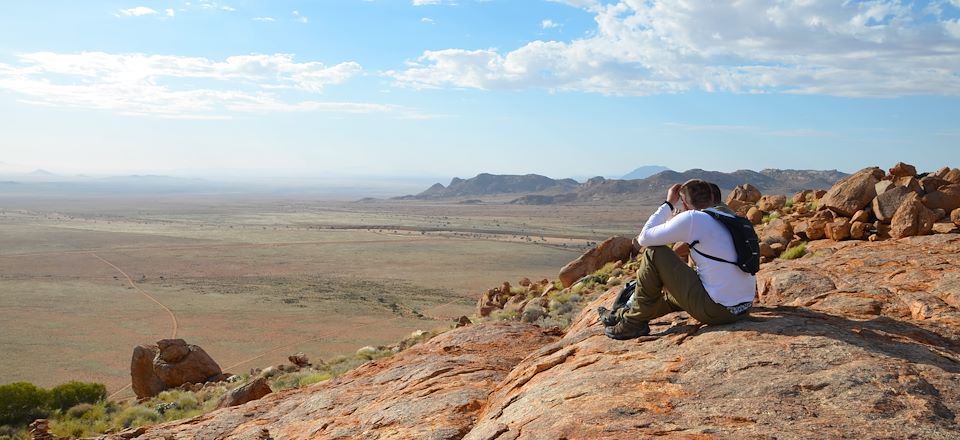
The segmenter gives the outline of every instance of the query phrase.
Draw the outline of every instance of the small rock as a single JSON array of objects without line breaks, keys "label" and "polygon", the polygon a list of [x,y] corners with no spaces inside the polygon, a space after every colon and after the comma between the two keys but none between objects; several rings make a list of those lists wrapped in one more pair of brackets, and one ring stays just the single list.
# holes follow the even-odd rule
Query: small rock
[{"label": "small rock", "polygon": [[806,204],[808,202],[808,198],[812,196],[812,191],[808,190],[804,190],[796,193],[792,198],[793,203],[795,208],[800,205]]},{"label": "small rock", "polygon": [[759,208],[755,207],[750,207],[747,213],[746,217],[752,224],[757,225],[761,224],[763,219],[763,212]]},{"label": "small rock", "polygon": [[773,243],[769,245],[771,251],[775,257],[779,257],[787,247],[783,244],[778,242],[777,243]]},{"label": "small rock", "polygon": [[959,208],[952,211],[951,211],[950,215],[950,219],[955,225],[960,226],[960,208]]},{"label": "small rock", "polygon": [[301,368],[309,367],[311,364],[308,357],[302,352],[297,353],[289,356],[288,359],[291,363]]},{"label": "small rock", "polygon": [[764,229],[761,240],[770,244],[777,243],[785,244],[790,242],[794,235],[793,227],[786,219],[778,218],[769,222]]},{"label": "small rock", "polygon": [[960,184],[960,169],[956,168],[952,168],[950,171],[943,176],[943,179],[953,184]]},{"label": "small rock", "polygon": [[851,223],[846,219],[843,218],[833,222],[827,223],[824,230],[826,237],[835,241],[840,241],[845,240],[851,237]]},{"label": "small rock", "polygon": [[890,174],[896,177],[909,177],[916,176],[917,172],[916,168],[912,165],[907,164],[903,162],[899,162],[893,167],[888,170]]},{"label": "small rock", "polygon": [[240,405],[251,401],[260,399],[268,394],[272,393],[272,389],[268,386],[266,377],[260,376],[251,382],[241,386],[227,393],[219,403],[217,408],[223,408]]},{"label": "small rock", "polygon": [[771,212],[779,210],[785,206],[786,200],[786,196],[782,195],[770,195],[766,196],[762,196],[757,203],[757,208],[763,211],[767,212]]},{"label": "small rock", "polygon": [[889,180],[881,180],[875,185],[875,189],[877,194],[882,194],[894,187],[894,183]]},{"label": "small rock", "polygon": [[924,193],[930,193],[936,191],[941,187],[951,184],[950,182],[941,178],[936,176],[931,175],[920,179],[920,184],[922,189]]},{"label": "small rock", "polygon": [[866,222],[855,221],[851,223],[850,230],[850,238],[854,240],[863,240],[867,238],[867,231],[870,224]]},{"label": "small rock", "polygon": [[923,303],[919,301],[913,301],[910,306],[911,315],[913,319],[918,320],[923,320],[929,318],[931,315],[931,309],[928,305]]},{"label": "small rock", "polygon": [[869,218],[870,216],[868,212],[863,210],[858,210],[851,218],[851,222],[858,222],[867,223],[869,222]]},{"label": "small rock", "polygon": [[744,184],[736,186],[728,196],[727,201],[728,207],[734,200],[751,204],[758,202],[762,197],[761,193],[757,188],[750,184]]},{"label": "small rock", "polygon": [[949,212],[954,210],[960,208],[960,184],[951,184],[939,187],[936,191],[930,192],[923,196],[922,201],[924,205],[931,209],[935,209],[939,208]]},{"label": "small rock", "polygon": [[456,324],[455,323],[455,328],[458,328],[466,326],[472,324],[472,321],[466,316],[461,316],[455,320]]}]

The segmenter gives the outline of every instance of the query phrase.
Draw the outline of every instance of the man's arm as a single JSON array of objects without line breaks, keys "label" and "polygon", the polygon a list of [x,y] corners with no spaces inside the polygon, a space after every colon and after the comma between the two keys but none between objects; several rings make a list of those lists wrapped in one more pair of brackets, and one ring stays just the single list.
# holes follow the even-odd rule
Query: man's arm
[{"label": "man's arm", "polygon": [[692,223],[689,215],[680,215],[674,218],[672,214],[673,206],[682,202],[679,197],[680,185],[675,183],[667,192],[667,199],[647,221],[637,239],[640,245],[647,246],[667,245],[676,242],[687,242],[691,235]]}]

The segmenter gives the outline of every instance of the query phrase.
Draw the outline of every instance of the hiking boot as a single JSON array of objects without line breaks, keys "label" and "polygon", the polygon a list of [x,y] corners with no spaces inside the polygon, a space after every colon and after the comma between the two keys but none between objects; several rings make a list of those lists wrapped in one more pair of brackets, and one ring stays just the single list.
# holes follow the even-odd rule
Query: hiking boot
[{"label": "hiking boot", "polygon": [[616,325],[610,326],[605,326],[604,333],[607,337],[617,340],[628,340],[643,336],[649,335],[650,329],[648,322],[635,323],[622,319]]},{"label": "hiking boot", "polygon": [[620,318],[615,312],[610,310],[603,306],[599,306],[597,309],[601,322],[606,326],[613,326],[617,324],[620,320]]}]

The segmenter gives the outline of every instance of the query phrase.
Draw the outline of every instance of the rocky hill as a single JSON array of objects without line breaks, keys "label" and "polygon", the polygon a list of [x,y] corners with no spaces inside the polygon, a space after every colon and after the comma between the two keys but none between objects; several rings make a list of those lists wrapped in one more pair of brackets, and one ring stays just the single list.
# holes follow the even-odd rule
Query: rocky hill
[{"label": "rocky hill", "polygon": [[572,191],[578,187],[579,183],[572,179],[564,179],[558,180],[535,174],[519,175],[496,175],[483,173],[469,179],[453,178],[448,186],[436,183],[425,191],[414,196],[406,196],[399,199],[435,199],[482,196],[487,195],[527,193],[554,194]]},{"label": "rocky hill", "polygon": [[827,188],[847,175],[838,171],[793,170],[766,169],[759,172],[744,170],[728,173],[694,169],[683,172],[666,170],[642,179],[625,180],[596,177],[580,184],[571,179],[556,180],[533,174],[523,176],[482,174],[470,179],[454,178],[448,187],[438,183],[420,194],[400,198],[425,200],[522,194],[511,202],[518,204],[537,204],[635,201],[656,201],[662,199],[663,193],[669,186],[695,178],[703,179],[717,184],[724,190],[731,190],[738,185],[749,182],[766,193],[791,193],[806,189]]},{"label": "rocky hill", "polygon": [[[629,240],[612,239],[573,263],[590,264],[593,272],[562,289],[547,280],[492,289],[482,296],[477,309],[502,308],[509,321],[476,323],[455,329],[391,357],[372,361],[344,376],[313,386],[270,394],[258,400],[183,421],[105,436],[109,439],[221,438],[226,439],[563,439],[634,438],[722,439],[897,438],[952,439],[960,435],[960,239],[960,170],[948,169],[920,178],[900,163],[887,174],[876,168],[863,170],[821,194],[804,193],[788,208],[785,196],[762,196],[743,186],[730,196],[745,207],[805,222],[806,209],[832,212],[826,236],[806,239],[804,252],[788,259],[767,259],[760,272],[755,306],[747,319],[732,325],[702,326],[681,311],[653,321],[651,335],[627,342],[605,338],[595,308],[609,303],[637,267]],[[864,225],[877,215],[863,210],[881,195],[926,180],[898,202],[892,220],[877,219],[871,236],[840,233],[852,224],[844,212],[855,208]],[[584,306],[566,330],[525,323],[529,310],[545,308],[553,312],[574,301]],[[783,227],[770,222],[758,226],[763,235]]]}]

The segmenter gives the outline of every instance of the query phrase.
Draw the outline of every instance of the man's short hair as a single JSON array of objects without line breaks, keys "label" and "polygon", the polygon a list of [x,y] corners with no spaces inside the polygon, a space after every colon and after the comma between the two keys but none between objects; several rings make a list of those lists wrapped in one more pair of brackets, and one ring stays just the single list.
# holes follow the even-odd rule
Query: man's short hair
[{"label": "man's short hair", "polygon": [[687,204],[694,209],[703,209],[712,206],[714,198],[713,194],[713,190],[710,183],[700,179],[690,179],[681,186],[681,191]]},{"label": "man's short hair", "polygon": [[722,199],[721,191],[718,185],[712,182],[708,184],[710,184],[712,191],[713,198],[713,202],[712,205],[718,205],[722,202],[721,197]]}]

